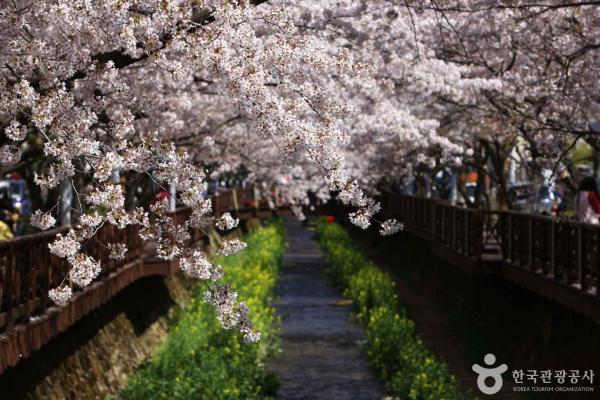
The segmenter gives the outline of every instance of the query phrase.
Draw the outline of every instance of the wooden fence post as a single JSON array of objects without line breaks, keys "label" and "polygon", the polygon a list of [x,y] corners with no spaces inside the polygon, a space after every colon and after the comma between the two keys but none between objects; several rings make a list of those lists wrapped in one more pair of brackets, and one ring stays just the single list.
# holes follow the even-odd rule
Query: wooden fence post
[{"label": "wooden fence post", "polygon": [[469,214],[468,209],[465,213],[465,225],[464,250],[464,254],[468,256],[470,255],[469,242],[469,218],[470,212]]},{"label": "wooden fence post", "polygon": [[232,189],[232,194],[234,210],[235,210],[237,214],[237,212],[239,209],[237,194],[237,192],[235,188]]},{"label": "wooden fence post", "polygon": [[553,280],[556,276],[556,248],[555,250],[556,244],[556,227],[557,223],[554,221],[552,221],[551,228],[551,237],[550,244],[551,248],[550,259],[550,276],[551,276]]},{"label": "wooden fence post", "polygon": [[528,247],[529,245],[528,268],[529,270],[533,270],[534,267],[533,262],[533,217],[529,216],[528,227]]},{"label": "wooden fence post", "polygon": [[436,238],[436,205],[435,202],[432,206],[432,212],[431,216],[432,222],[432,238],[435,242]]},{"label": "wooden fence post", "polygon": [[445,227],[446,217],[445,219],[446,211],[445,207],[441,206],[442,210],[441,227],[441,242],[444,243],[445,243],[445,233],[446,235]]},{"label": "wooden fence post", "polygon": [[457,231],[457,225],[456,216],[457,210],[456,208],[452,208],[452,241],[451,248],[456,251],[457,234],[456,229]]},{"label": "wooden fence post", "polygon": [[513,229],[512,224],[513,226],[512,219],[512,214],[508,213],[510,214],[507,214],[508,222],[508,261],[512,263],[513,259]]},{"label": "wooden fence post", "polygon": [[583,291],[585,288],[585,278],[583,268],[583,253],[582,230],[582,226],[578,224],[577,229],[577,270],[578,278],[580,286]]},{"label": "wooden fence post", "polygon": [[219,202],[219,197],[218,193],[216,193],[211,197],[213,198],[214,206],[214,211],[216,215],[220,215]]}]

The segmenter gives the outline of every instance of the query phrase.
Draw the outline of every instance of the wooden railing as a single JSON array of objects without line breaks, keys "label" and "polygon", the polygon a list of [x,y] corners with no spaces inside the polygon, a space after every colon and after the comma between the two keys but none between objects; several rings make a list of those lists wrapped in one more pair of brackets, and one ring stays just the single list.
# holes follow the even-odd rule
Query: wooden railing
[{"label": "wooden railing", "polygon": [[470,257],[479,258],[483,250],[483,240],[484,218],[482,213],[476,210],[452,206],[432,199],[390,194],[383,199],[383,213],[389,218],[395,218],[404,223],[408,229],[422,237],[443,245],[453,251]]},{"label": "wooden railing", "polygon": [[49,289],[58,285],[64,277],[67,271],[67,267],[58,257],[51,255],[48,249],[48,245],[58,233],[66,233],[69,228],[63,228],[41,233],[29,235],[7,241],[0,241],[0,332],[8,330],[15,324],[23,320],[28,320],[32,314],[46,308],[48,304],[48,300],[46,294]]},{"label": "wooden railing", "polygon": [[[23,236],[13,240],[0,241],[0,333],[11,329],[16,324],[26,323],[32,316],[41,314],[47,308],[52,305],[47,296],[48,290],[59,285],[65,277],[69,269],[67,262],[50,253],[48,246],[54,239],[58,233],[66,233],[69,228],[62,228],[41,233]],[[130,227],[120,230],[112,225],[104,225],[91,240],[85,242],[82,249],[84,253],[98,260],[102,260],[102,271],[99,278],[106,276],[120,267],[141,257],[142,241],[137,234],[137,228]],[[114,242],[124,243],[128,249],[124,260],[110,260],[108,256],[108,249],[97,242],[103,243]]]},{"label": "wooden railing", "polygon": [[[71,325],[77,320],[108,300],[125,287],[143,276],[159,274],[166,275],[175,271],[173,264],[152,260],[152,248],[139,237],[137,227],[128,227],[121,230],[112,225],[106,224],[93,237],[82,245],[82,252],[101,261],[102,273],[90,286],[76,291],[71,302],[63,307],[57,307],[48,298],[48,290],[61,284],[69,269],[67,262],[51,254],[48,247],[58,233],[65,234],[70,229],[66,227],[29,235],[6,241],[0,241],[0,373],[23,358]],[[217,215],[227,211],[231,212],[243,221],[250,218],[274,215],[281,211],[262,207],[266,204],[252,188],[223,191],[212,197],[213,209]],[[99,243],[116,243],[125,243],[128,251],[124,260],[109,260],[107,248]],[[190,209],[179,209],[171,214],[176,224],[181,224],[189,217]],[[191,242],[198,243],[206,236],[201,230],[191,230]],[[250,199],[259,201],[250,208],[246,205]]]},{"label": "wooden railing", "polygon": [[584,224],[573,221],[511,212],[500,212],[499,231],[503,259],[507,263],[541,275],[577,289],[581,291],[599,296],[598,290],[600,263],[599,257],[600,233],[600,227],[596,225]]},{"label": "wooden railing", "polygon": [[[227,211],[242,219],[252,216],[259,217],[266,216],[271,211],[267,198],[259,190],[252,187],[240,188],[217,193],[213,199],[213,208],[217,214]],[[270,195],[274,197],[272,192]]]},{"label": "wooden railing", "polygon": [[[483,211],[457,207],[438,200],[387,193],[382,199],[384,217],[395,218],[404,223],[406,230],[420,237],[480,264],[493,261],[494,271],[535,291],[542,292],[560,302],[576,308],[600,322],[600,304],[593,304],[581,298],[600,300],[600,226],[581,223],[571,220],[507,211]],[[545,288],[543,282],[553,283]],[[574,299],[573,293],[581,297]]]}]

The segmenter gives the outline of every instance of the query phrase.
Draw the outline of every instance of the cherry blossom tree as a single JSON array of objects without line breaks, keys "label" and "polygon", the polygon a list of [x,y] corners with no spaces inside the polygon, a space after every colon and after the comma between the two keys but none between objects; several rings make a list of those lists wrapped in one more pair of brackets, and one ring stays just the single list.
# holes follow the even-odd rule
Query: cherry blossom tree
[{"label": "cherry blossom tree", "polygon": [[[225,327],[241,329],[249,340],[256,340],[245,306],[239,303],[234,291],[217,283],[223,271],[198,250],[186,247],[190,228],[205,229],[214,222],[219,229],[230,230],[238,223],[229,215],[214,215],[205,193],[207,181],[244,169],[249,179],[269,188],[275,186],[300,217],[309,191],[326,200],[332,192],[339,201],[354,208],[349,219],[364,229],[375,223],[384,236],[400,230],[399,221],[378,221],[379,204],[375,199],[382,181],[419,167],[460,166],[482,153],[495,159],[497,180],[501,181],[507,152],[517,138],[525,140],[530,157],[547,167],[565,159],[572,144],[581,139],[595,143],[590,123],[598,112],[598,2],[528,1],[362,0],[252,0],[121,0],[75,1],[13,0],[0,4],[0,161],[3,171],[23,171],[35,197],[47,190],[50,200],[32,215],[32,224],[42,230],[55,226],[59,186],[74,188],[76,224],[51,244],[51,252],[68,260],[72,267],[63,285],[49,292],[58,305],[69,301],[73,286],[86,286],[100,273],[100,261],[81,253],[81,243],[91,238],[103,224],[139,226],[142,238],[156,242],[159,257],[179,260],[185,274],[207,282],[207,301],[215,306]],[[179,204],[192,210],[184,225],[174,223],[167,200],[148,207],[142,198],[167,184],[177,191]],[[228,256],[246,247],[241,241],[225,241],[219,253]],[[109,243],[112,258],[122,258],[127,250],[121,243]],[[125,186],[115,182],[115,175],[126,176]]]},{"label": "cherry blossom tree", "polygon": [[[248,339],[256,338],[234,291],[217,283],[221,271],[195,250],[186,248],[190,228],[205,229],[213,220],[210,201],[204,197],[207,174],[220,174],[244,163],[259,179],[270,183],[287,174],[300,181],[318,172],[332,188],[348,194],[343,198],[359,208],[357,218],[370,218],[378,208],[374,201],[366,197],[345,172],[343,153],[338,151],[348,140],[348,134],[341,131],[338,123],[345,110],[344,105],[325,96],[311,75],[360,74],[365,67],[354,63],[350,53],[341,49],[332,54],[324,43],[310,36],[298,34],[290,14],[280,7],[253,7],[258,2],[198,1],[109,1],[12,1],[1,5],[2,75],[0,83],[3,142],[0,152],[3,166],[10,168],[23,163],[41,162],[33,180],[42,190],[52,190],[65,183],[74,187],[76,178],[85,182],[77,187],[74,207],[80,215],[73,228],[50,244],[51,253],[68,260],[72,267],[63,286],[49,291],[52,299],[63,305],[71,295],[70,285],[85,287],[101,272],[100,261],[81,253],[81,242],[90,239],[103,224],[140,226],[142,238],[156,242],[158,255],[165,259],[182,258],[182,269],[190,276],[205,279],[209,288],[208,301],[216,306],[221,320],[243,331]],[[178,191],[181,204],[192,209],[186,224],[176,225],[168,213],[167,201],[155,204],[148,210],[141,207],[126,208],[125,193],[112,177],[117,172],[146,176],[157,185],[171,184]],[[36,210],[31,223],[42,230],[54,225],[53,209],[45,213]],[[226,240],[218,253],[226,256],[244,249],[244,242]],[[293,167],[310,161],[313,170],[293,175]],[[115,258],[122,257],[127,250],[119,243],[110,245]],[[282,191],[294,203],[303,197],[297,190]],[[220,215],[218,225],[231,228],[232,221]]]}]

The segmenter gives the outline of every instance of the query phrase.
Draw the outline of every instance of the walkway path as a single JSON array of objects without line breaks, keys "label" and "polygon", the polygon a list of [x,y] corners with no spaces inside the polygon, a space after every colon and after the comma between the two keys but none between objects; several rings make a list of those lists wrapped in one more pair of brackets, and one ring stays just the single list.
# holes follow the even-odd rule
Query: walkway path
[{"label": "walkway path", "polygon": [[351,318],[351,308],[343,303],[339,292],[327,284],[324,273],[325,261],[316,243],[312,237],[313,233],[302,227],[298,222],[288,219],[286,223],[289,247],[284,257],[283,268],[277,287],[279,297],[275,304],[278,312],[282,319],[282,354],[270,366],[282,381],[277,395],[281,400],[301,399],[320,400],[380,400],[384,398],[384,389],[369,368],[364,348],[359,345],[365,341],[365,333]]}]

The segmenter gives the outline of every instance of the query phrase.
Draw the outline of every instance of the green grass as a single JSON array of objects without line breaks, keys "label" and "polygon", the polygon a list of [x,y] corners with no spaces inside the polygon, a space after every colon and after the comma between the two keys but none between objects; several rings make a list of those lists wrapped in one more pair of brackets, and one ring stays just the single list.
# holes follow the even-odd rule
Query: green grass
[{"label": "green grass", "polygon": [[338,224],[329,224],[321,221],[317,228],[317,234],[320,242],[327,254],[331,277],[344,291],[344,296],[352,301],[359,319],[366,328],[368,343],[368,354],[370,363],[392,396],[405,400],[462,400],[469,399],[468,395],[462,393],[454,376],[449,373],[446,365],[434,357],[415,332],[414,323],[407,316],[406,312],[399,307],[393,281],[365,258],[353,245],[351,239],[345,230]]},{"label": "green grass", "polygon": [[120,394],[121,399],[211,399],[265,399],[276,392],[277,379],[266,371],[263,364],[265,358],[278,348],[277,319],[274,308],[270,304],[285,244],[283,226],[278,221],[247,236],[248,248],[238,255],[215,259],[225,270],[225,282],[231,285],[238,291],[240,300],[245,301],[251,310],[251,315],[255,328],[261,332],[261,341],[255,344],[244,344],[239,333],[223,329],[216,319],[213,308],[203,303],[203,286],[198,287],[191,302],[174,320],[166,341],[151,360],[140,367]]}]

